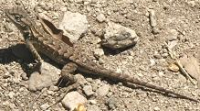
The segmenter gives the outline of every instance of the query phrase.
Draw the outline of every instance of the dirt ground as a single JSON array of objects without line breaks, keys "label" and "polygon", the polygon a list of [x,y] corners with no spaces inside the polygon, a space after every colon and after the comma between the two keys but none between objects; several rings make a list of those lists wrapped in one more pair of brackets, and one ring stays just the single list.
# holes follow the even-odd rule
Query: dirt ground
[{"label": "dirt ground", "polygon": [[[47,88],[42,91],[45,92],[41,94],[41,91],[34,92],[29,91],[27,85],[28,80],[22,79],[25,73],[22,67],[25,64],[22,59],[17,58],[10,52],[9,47],[14,45],[20,43],[21,35],[19,31],[5,16],[4,9],[7,9],[18,6],[22,3],[30,11],[36,13],[44,13],[53,18],[53,23],[58,24],[61,19],[62,14],[66,11],[68,11],[80,13],[86,16],[90,26],[88,30],[86,39],[91,40],[99,37],[92,32],[95,30],[103,30],[107,22],[99,23],[97,20],[97,16],[103,13],[107,20],[117,23],[121,25],[135,30],[139,38],[138,43],[133,47],[114,55],[107,55],[100,58],[110,70],[115,70],[119,69],[123,72],[138,78],[142,81],[145,81],[174,91],[194,98],[200,98],[200,91],[196,85],[194,85],[179,72],[172,72],[168,70],[168,65],[173,62],[170,58],[164,46],[166,41],[175,40],[179,41],[173,50],[178,55],[182,55],[187,54],[192,55],[200,61],[200,52],[199,48],[200,42],[200,16],[199,12],[200,8],[200,2],[197,0],[34,0],[19,1],[11,0],[0,0],[0,14],[0,73],[0,111],[27,111],[33,102],[34,104],[32,110],[36,111],[40,111],[45,104],[51,105],[58,97],[58,91],[51,90]],[[103,79],[96,77],[84,76],[86,81],[90,81],[92,88],[94,89],[103,85],[109,85],[109,91],[107,95],[102,97],[96,96],[86,97],[89,102],[87,104],[88,111],[172,111],[200,111],[200,104],[188,100],[171,97],[140,87],[131,88],[124,86],[120,83],[114,82],[108,79]],[[158,31],[158,33],[152,33],[152,27],[149,21],[149,10],[155,11],[155,16],[157,25],[155,27]],[[47,110],[50,111],[65,111],[64,107],[60,103]],[[177,34],[174,34],[174,29]],[[42,95],[38,97],[39,93]]]}]

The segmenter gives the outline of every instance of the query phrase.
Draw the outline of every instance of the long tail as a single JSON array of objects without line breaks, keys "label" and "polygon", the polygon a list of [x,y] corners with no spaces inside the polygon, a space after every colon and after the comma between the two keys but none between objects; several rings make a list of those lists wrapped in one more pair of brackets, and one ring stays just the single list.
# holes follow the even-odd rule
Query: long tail
[{"label": "long tail", "polygon": [[180,94],[164,88],[162,87],[147,83],[148,82],[143,82],[135,78],[129,76],[129,75],[113,72],[115,71],[108,70],[104,68],[103,67],[90,62],[91,63],[87,63],[91,65],[86,65],[82,63],[76,63],[80,66],[79,70],[85,69],[83,71],[87,70],[88,71],[92,73],[93,74],[99,74],[97,75],[102,76],[117,80],[118,80],[124,83],[131,83],[135,84],[149,88],[159,91],[163,92],[169,95],[170,95],[170,94],[175,96],[179,98],[186,99],[196,102],[200,102],[198,100],[184,95]]},{"label": "long tail", "polygon": [[186,99],[196,102],[200,102],[198,100],[184,95],[174,92],[170,90],[166,89],[162,87],[147,83],[148,82],[144,82],[137,80],[139,79],[131,78],[124,78],[124,80],[126,80],[130,82],[131,83],[137,84],[138,85],[145,86],[145,87],[153,89],[164,92],[169,95],[170,94],[174,95],[179,98]]}]

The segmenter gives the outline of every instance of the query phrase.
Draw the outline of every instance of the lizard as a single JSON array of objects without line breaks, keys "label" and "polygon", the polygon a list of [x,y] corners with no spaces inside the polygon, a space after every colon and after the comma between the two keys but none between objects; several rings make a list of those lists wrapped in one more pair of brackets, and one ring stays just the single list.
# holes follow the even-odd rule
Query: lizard
[{"label": "lizard", "polygon": [[19,8],[12,8],[14,9],[9,9],[5,10],[5,14],[14,25],[19,29],[23,36],[26,45],[30,51],[31,51],[35,58],[37,62],[40,72],[41,65],[43,61],[39,54],[40,53],[44,54],[45,55],[57,63],[58,63],[64,66],[63,67],[61,71],[61,76],[72,83],[71,87],[67,85],[67,87],[74,88],[77,86],[77,81],[73,74],[76,70],[77,71],[83,72],[105,77],[117,80],[125,84],[130,84],[128,83],[134,84],[155,90],[166,93],[168,95],[172,95],[177,97],[178,98],[187,99],[195,102],[199,102],[198,99],[191,98],[191,97],[174,92],[163,87],[148,83],[149,82],[144,82],[136,78],[132,77],[131,78],[128,74],[118,73],[114,71],[110,70],[107,69],[91,60],[90,56],[87,55],[87,52],[85,52],[85,48],[80,45],[70,45],[59,39],[51,36],[39,28],[34,21],[29,18],[25,11]]}]

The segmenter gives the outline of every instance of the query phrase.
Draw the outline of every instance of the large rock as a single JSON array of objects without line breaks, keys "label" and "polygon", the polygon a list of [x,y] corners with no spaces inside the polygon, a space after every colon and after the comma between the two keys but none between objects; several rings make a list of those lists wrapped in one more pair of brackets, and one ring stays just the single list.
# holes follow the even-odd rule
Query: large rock
[{"label": "large rock", "polygon": [[44,62],[43,63],[41,69],[41,74],[38,72],[36,72],[32,73],[29,79],[29,90],[35,91],[38,90],[42,90],[42,89],[53,85],[56,84],[60,76],[60,73],[61,71],[55,67],[48,63]]},{"label": "large rock", "polygon": [[69,37],[71,42],[76,42],[81,36],[83,34],[87,31],[88,27],[88,23],[87,19],[85,15],[81,15],[80,13],[73,13],[69,11],[65,12],[64,16],[61,22],[60,23],[59,28],[63,30],[64,31],[64,35],[68,37]]},{"label": "large rock", "polygon": [[120,49],[128,47],[133,45],[137,43],[138,39],[138,37],[135,32],[135,31],[131,29],[112,22],[108,22],[108,24],[105,31],[104,38],[103,42],[102,43],[103,46],[113,49]]}]

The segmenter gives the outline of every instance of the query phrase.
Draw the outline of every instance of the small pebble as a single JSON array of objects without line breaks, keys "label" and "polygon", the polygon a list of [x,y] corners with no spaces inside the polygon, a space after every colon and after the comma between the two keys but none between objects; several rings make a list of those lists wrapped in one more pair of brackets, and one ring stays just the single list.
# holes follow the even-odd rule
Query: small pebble
[{"label": "small pebble", "polygon": [[54,95],[55,93],[55,92],[48,90],[47,93],[49,95]]},{"label": "small pebble", "polygon": [[3,79],[7,79],[11,77],[10,73],[8,72],[7,72],[3,75]]},{"label": "small pebble", "polygon": [[109,109],[115,109],[116,105],[116,99],[115,98],[111,98],[107,100],[106,103],[107,104]]},{"label": "small pebble", "polygon": [[93,51],[95,52],[94,53],[95,57],[99,58],[100,57],[104,55],[104,53],[103,49],[97,49]]},{"label": "small pebble", "polygon": [[157,20],[155,14],[155,10],[149,9],[148,12],[149,10],[149,14],[150,24],[152,28],[152,33],[154,34],[158,34],[159,32],[158,28],[156,27],[157,25]]},{"label": "small pebble", "polygon": [[162,57],[165,58],[168,56],[168,53],[165,53],[161,54]]},{"label": "small pebble", "polygon": [[168,68],[170,71],[177,72],[179,71],[179,67],[175,64],[173,63],[169,65]]},{"label": "small pebble", "polygon": [[94,105],[90,106],[87,108],[87,111],[102,111],[98,106]]},{"label": "small pebble", "polygon": [[94,92],[96,92],[99,87],[100,85],[101,87],[102,81],[98,79],[94,80],[96,81],[92,81],[94,82],[91,84]]},{"label": "small pebble", "polygon": [[167,33],[166,39],[168,39],[165,41],[169,41],[176,40],[178,36],[179,32],[175,29],[169,29],[171,30],[167,30],[166,34]]},{"label": "small pebble", "polygon": [[97,21],[100,22],[104,22],[106,19],[104,15],[105,14],[99,14],[97,17]]},{"label": "small pebble", "polygon": [[156,52],[153,56],[154,56],[155,59],[159,59],[162,58],[160,54]]},{"label": "small pebble", "polygon": [[195,2],[199,2],[195,0],[192,1],[188,1],[187,4],[192,7],[193,7],[198,4]]},{"label": "small pebble", "polygon": [[97,101],[95,100],[88,100],[90,104],[95,105],[93,104],[97,104]]},{"label": "small pebble", "polygon": [[160,108],[159,107],[155,107],[154,110],[155,111],[160,111]]},{"label": "small pebble", "polygon": [[52,91],[58,91],[59,90],[58,86],[55,86],[53,85],[49,87],[49,90]]},{"label": "small pebble", "polygon": [[164,73],[163,71],[159,71],[158,75],[161,77],[165,74]]},{"label": "small pebble", "polygon": [[50,105],[47,103],[43,104],[40,106],[41,109],[46,111],[46,110]]},{"label": "small pebble", "polygon": [[27,74],[26,73],[22,73],[21,78],[22,76],[22,80],[28,80]]},{"label": "small pebble", "polygon": [[95,93],[92,91],[92,87],[89,85],[87,85],[83,87],[83,89],[84,93],[88,96],[91,96]]},{"label": "small pebble", "polygon": [[66,7],[63,6],[59,9],[63,12],[67,11],[67,7]]},{"label": "small pebble", "polygon": [[103,97],[101,96],[106,96],[108,94],[110,87],[109,85],[105,85],[101,86],[100,88],[98,88],[96,92],[97,92],[97,95]]},{"label": "small pebble", "polygon": [[87,82],[83,75],[79,74],[76,74],[75,77],[76,78],[78,83],[82,86],[84,86]]},{"label": "small pebble", "polygon": [[150,59],[150,66],[152,66],[156,64],[156,63],[155,59]]},{"label": "small pebble", "polygon": [[90,83],[94,82],[93,81],[93,79],[91,78],[86,78],[86,80]]},{"label": "small pebble", "polygon": [[68,93],[61,102],[64,107],[68,109],[73,110],[80,104],[85,104],[87,101],[87,99],[83,96],[77,92],[73,91],[73,92]]},{"label": "small pebble", "polygon": [[12,99],[15,95],[15,93],[13,92],[9,92],[8,96],[10,96],[8,97]]},{"label": "small pebble", "polygon": [[42,7],[41,6],[37,6],[34,8],[35,12],[40,13],[44,12],[43,11]]}]

